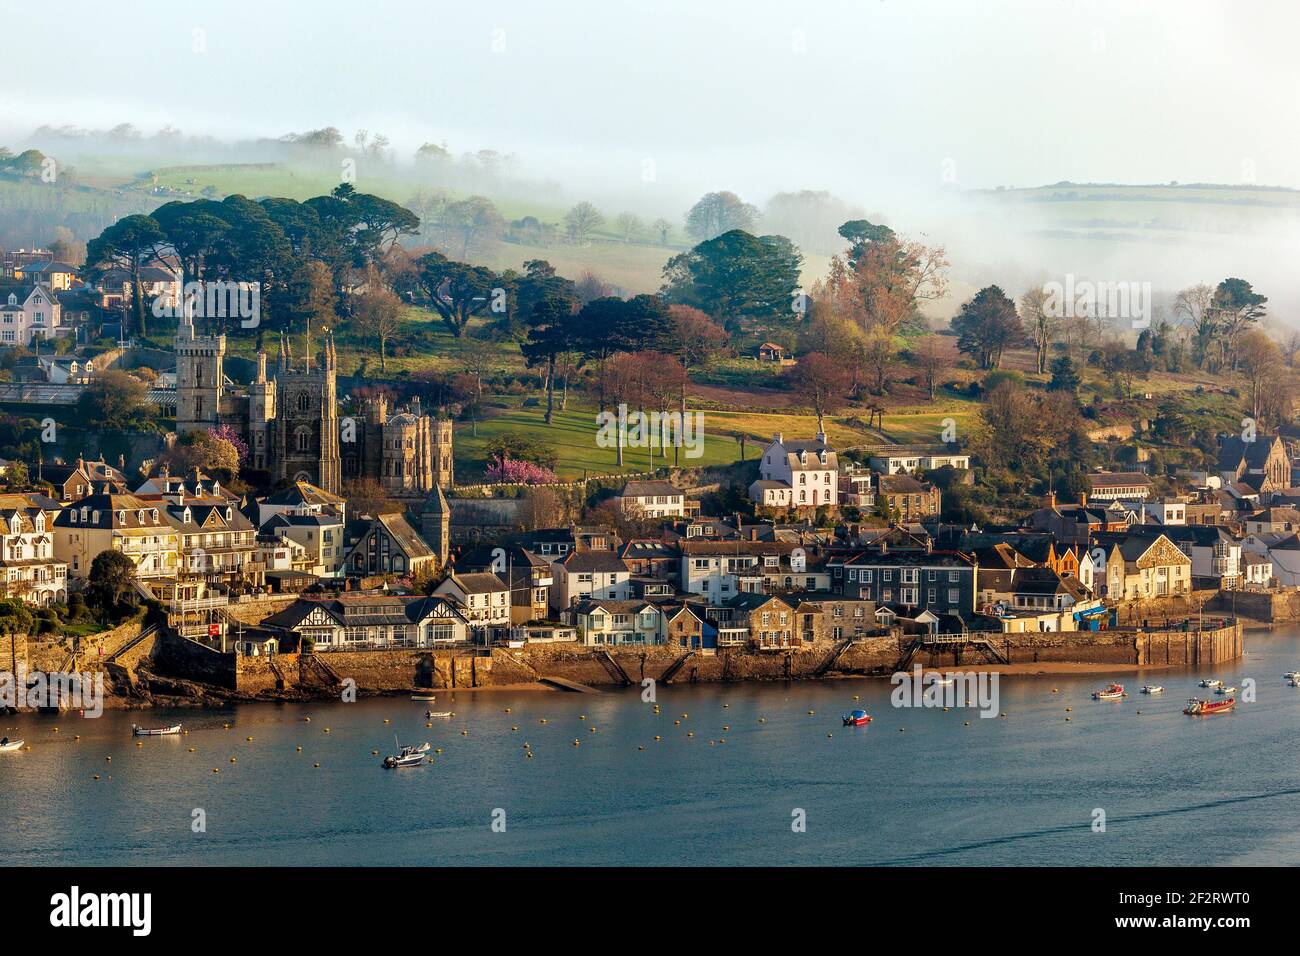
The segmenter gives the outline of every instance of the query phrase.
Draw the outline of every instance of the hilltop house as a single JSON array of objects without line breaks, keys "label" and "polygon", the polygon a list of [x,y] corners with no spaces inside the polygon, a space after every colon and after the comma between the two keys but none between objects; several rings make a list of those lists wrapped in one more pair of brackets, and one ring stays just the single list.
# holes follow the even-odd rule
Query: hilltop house
[{"label": "hilltop house", "polygon": [[[839,507],[839,473],[838,454],[827,444],[825,434],[819,433],[813,441],[785,441],[782,434],[777,434],[760,457],[759,479],[749,487],[749,499],[764,507],[787,507],[799,510],[815,510],[820,507]],[[782,487],[789,490],[786,497],[775,493]]]},{"label": "hilltop house", "polygon": [[0,291],[0,345],[28,345],[65,334],[69,331],[63,327],[61,319],[61,306],[49,289],[39,284],[15,290]]}]

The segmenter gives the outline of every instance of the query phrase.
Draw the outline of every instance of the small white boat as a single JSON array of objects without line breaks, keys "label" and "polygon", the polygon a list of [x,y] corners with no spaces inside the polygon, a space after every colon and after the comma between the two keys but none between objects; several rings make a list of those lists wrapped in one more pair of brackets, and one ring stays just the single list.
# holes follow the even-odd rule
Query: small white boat
[{"label": "small white boat", "polygon": [[413,701],[427,702],[436,700],[436,695],[430,694],[412,694],[410,698]]},{"label": "small white boat", "polygon": [[1219,686],[1215,691],[1216,694],[1221,695],[1226,695],[1235,694],[1238,689],[1234,686]]},{"label": "small white boat", "polygon": [[1300,687],[1300,676],[1292,678],[1288,681],[1288,686],[1295,687]]},{"label": "small white boat", "polygon": [[1199,686],[1206,688],[1215,688],[1223,686],[1223,681],[1218,679],[1211,679],[1207,678],[1201,680]]},{"label": "small white boat", "polygon": [[1284,680],[1293,681],[1300,680],[1300,672],[1292,671],[1293,672],[1288,672],[1283,675]]},{"label": "small white boat", "polygon": [[951,677],[934,674],[926,683],[932,686],[951,686],[955,684],[955,679]]},{"label": "small white boat", "polygon": [[1163,693],[1165,689],[1162,685],[1144,685],[1141,690],[1142,693],[1151,695],[1152,694],[1156,694]]},{"label": "small white boat", "polygon": [[428,719],[432,719],[436,718],[443,719],[450,718],[454,716],[453,712],[442,712],[426,711],[425,716]]},{"label": "small white boat", "polygon": [[0,752],[7,752],[18,751],[24,746],[25,742],[23,739],[10,740],[6,738],[0,742]]},{"label": "small white boat", "polygon": [[177,724],[169,727],[151,728],[146,728],[135,725],[132,726],[133,736],[159,736],[180,734],[182,729],[182,724]]},{"label": "small white boat", "polygon": [[383,766],[388,769],[419,765],[424,761],[424,754],[431,749],[431,745],[426,742],[419,746],[401,746],[397,755],[388,755],[383,762]]}]

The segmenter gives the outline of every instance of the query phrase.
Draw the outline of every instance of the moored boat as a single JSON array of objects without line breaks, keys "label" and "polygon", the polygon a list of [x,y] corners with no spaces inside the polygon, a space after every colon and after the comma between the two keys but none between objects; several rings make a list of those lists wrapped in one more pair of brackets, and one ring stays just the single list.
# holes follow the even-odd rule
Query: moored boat
[{"label": "moored boat", "polygon": [[410,698],[413,701],[427,702],[436,700],[436,695],[430,694],[412,694]]},{"label": "moored boat", "polygon": [[1124,698],[1125,694],[1124,687],[1117,683],[1112,683],[1104,690],[1093,692],[1092,696],[1094,700],[1111,700]]},{"label": "moored boat", "polygon": [[1222,700],[1209,700],[1197,698],[1188,699],[1188,704],[1183,713],[1187,715],[1207,715],[1225,711],[1232,709],[1235,704],[1235,698],[1229,697]]},{"label": "moored boat", "polygon": [[181,723],[167,727],[151,728],[146,728],[135,725],[132,726],[133,736],[159,736],[180,734],[182,729]]},{"label": "moored boat", "polygon": [[1234,694],[1238,691],[1235,686],[1221,686],[1216,689],[1215,694],[1223,696]]},{"label": "moored boat", "polygon": [[862,726],[867,724],[873,719],[864,710],[858,709],[842,717],[844,726]]},{"label": "moored boat", "polygon": [[0,741],[0,752],[7,752],[18,751],[24,746],[25,742],[23,739],[9,740],[7,737]]},{"label": "moored boat", "polygon": [[1141,692],[1145,694],[1156,694],[1163,693],[1165,689],[1162,685],[1143,685]]},{"label": "moored boat", "polygon": [[443,718],[450,718],[454,716],[453,712],[444,712],[426,711],[425,716],[428,719]]},{"label": "moored boat", "polygon": [[1207,678],[1201,680],[1199,686],[1206,688],[1214,688],[1223,686],[1223,681],[1218,679],[1211,679]]},{"label": "moored boat", "polygon": [[382,764],[386,768],[394,768],[418,765],[424,761],[424,754],[431,749],[431,745],[426,742],[419,746],[409,745],[400,747],[398,754],[385,757]]}]

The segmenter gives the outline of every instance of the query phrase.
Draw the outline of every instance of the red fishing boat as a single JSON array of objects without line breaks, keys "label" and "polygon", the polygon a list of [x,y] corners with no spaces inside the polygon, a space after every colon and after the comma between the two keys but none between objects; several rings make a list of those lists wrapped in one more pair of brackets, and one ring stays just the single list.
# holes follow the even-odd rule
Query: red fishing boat
[{"label": "red fishing boat", "polygon": [[1112,683],[1104,690],[1093,692],[1092,696],[1094,700],[1111,700],[1120,699],[1125,696],[1125,691],[1123,686],[1117,683]]},{"label": "red fishing boat", "polygon": [[1198,698],[1189,698],[1188,705],[1182,713],[1193,716],[1207,715],[1230,710],[1235,706],[1235,697],[1228,697],[1221,700],[1205,700]]}]

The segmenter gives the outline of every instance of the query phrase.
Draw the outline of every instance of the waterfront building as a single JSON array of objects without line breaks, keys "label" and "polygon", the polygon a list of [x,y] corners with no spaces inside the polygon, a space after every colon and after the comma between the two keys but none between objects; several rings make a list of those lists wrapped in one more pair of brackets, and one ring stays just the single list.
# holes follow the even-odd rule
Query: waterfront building
[{"label": "waterfront building", "polygon": [[836,572],[844,576],[839,579],[844,595],[874,601],[879,605],[899,605],[928,610],[937,615],[969,615],[975,613],[978,588],[978,563],[973,557],[958,551],[938,551],[921,552],[880,549],[859,552],[842,560]]},{"label": "waterfront building", "polygon": [[474,637],[489,640],[508,629],[511,623],[511,591],[509,586],[493,573],[472,573],[460,574],[453,571],[434,588],[434,593],[454,598],[460,606]]},{"label": "waterfront building", "polygon": [[533,621],[545,620],[549,616],[550,602],[550,590],[556,579],[550,563],[517,544],[498,547],[483,545],[469,550],[457,558],[454,569],[459,573],[494,573],[511,587],[511,622],[520,625]]},{"label": "waterfront building", "polygon": [[448,595],[416,596],[346,593],[333,598],[301,598],[284,610],[263,620],[262,627],[283,634],[293,634],[299,646],[305,638],[319,651],[327,651],[405,648],[429,648],[462,645],[469,640],[470,626],[463,608]]}]

